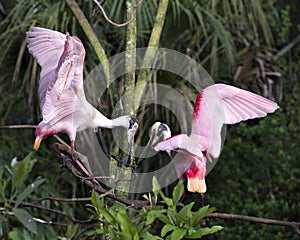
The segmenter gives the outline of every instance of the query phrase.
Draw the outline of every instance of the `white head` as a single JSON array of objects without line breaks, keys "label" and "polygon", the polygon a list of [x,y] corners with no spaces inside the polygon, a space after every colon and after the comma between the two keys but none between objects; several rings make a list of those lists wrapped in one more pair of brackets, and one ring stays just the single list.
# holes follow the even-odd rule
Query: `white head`
[{"label": "white head", "polygon": [[135,134],[138,129],[138,123],[137,119],[131,118],[133,117],[125,116],[123,117],[128,117],[127,122],[128,120],[127,133],[128,141],[130,144],[133,140]]},{"label": "white head", "polygon": [[159,122],[155,122],[157,123],[154,123],[150,130],[149,136],[150,135],[151,137],[149,138],[153,140],[152,141],[151,146],[153,147],[158,143],[170,137],[171,137],[171,131],[168,125],[164,123]]}]

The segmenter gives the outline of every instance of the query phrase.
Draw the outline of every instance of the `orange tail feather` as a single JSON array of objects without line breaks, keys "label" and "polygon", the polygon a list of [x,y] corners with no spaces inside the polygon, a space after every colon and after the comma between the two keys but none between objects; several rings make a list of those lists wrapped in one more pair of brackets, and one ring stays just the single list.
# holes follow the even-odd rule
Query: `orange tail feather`
[{"label": "orange tail feather", "polygon": [[205,193],[207,189],[206,187],[205,180],[206,179],[201,179],[196,177],[194,178],[188,178],[188,187],[187,185],[188,191],[193,192]]}]

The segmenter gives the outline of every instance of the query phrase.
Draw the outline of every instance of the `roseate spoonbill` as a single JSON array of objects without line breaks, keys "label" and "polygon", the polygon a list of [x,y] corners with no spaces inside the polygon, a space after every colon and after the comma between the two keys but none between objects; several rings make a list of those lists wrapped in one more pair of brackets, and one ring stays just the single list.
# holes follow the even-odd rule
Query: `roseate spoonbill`
[{"label": "roseate spoonbill", "polygon": [[42,139],[47,136],[62,132],[66,133],[70,139],[72,158],[78,163],[75,154],[75,141],[76,133],[87,128],[92,128],[96,131],[100,128],[113,128],[118,126],[126,128],[129,142],[131,142],[138,125],[136,120],[129,116],[123,116],[110,120],[102,114],[87,101],[85,95],[83,85],[83,67],[85,55],[85,50],[81,40],[77,37],[44,28],[36,27],[32,27],[30,32],[27,32],[28,40],[27,40],[29,52],[35,57],[41,67],[39,86],[40,106],[43,119],[38,125],[35,132],[35,142],[33,148],[36,152],[38,150]]},{"label": "roseate spoonbill", "polygon": [[154,146],[155,151],[176,151],[177,155],[173,160],[178,177],[187,176],[187,187],[189,192],[198,192],[202,194],[206,192],[205,176],[206,174],[206,158],[210,160],[218,157],[221,151],[221,131],[223,124],[233,124],[250,119],[263,117],[279,108],[277,103],[256,94],[231,86],[223,84],[215,84],[202,90],[198,95],[194,107],[194,111],[192,119],[191,135],[182,134],[170,137]]}]

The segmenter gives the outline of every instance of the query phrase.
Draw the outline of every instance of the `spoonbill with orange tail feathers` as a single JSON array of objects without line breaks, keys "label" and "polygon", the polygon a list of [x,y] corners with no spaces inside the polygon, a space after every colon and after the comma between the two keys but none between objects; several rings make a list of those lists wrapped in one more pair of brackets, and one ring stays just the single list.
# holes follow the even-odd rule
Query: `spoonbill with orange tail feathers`
[{"label": "spoonbill with orange tail feathers", "polygon": [[178,177],[187,176],[187,185],[188,191],[193,192],[205,193],[207,189],[205,184],[206,168],[206,159],[211,160],[219,157],[221,150],[221,130],[224,124],[233,124],[250,119],[263,117],[279,108],[277,103],[258,95],[242,89],[224,84],[215,84],[203,89],[198,95],[194,107],[194,111],[192,119],[191,135],[182,134],[170,137],[154,146],[155,151],[177,151],[174,163]]}]

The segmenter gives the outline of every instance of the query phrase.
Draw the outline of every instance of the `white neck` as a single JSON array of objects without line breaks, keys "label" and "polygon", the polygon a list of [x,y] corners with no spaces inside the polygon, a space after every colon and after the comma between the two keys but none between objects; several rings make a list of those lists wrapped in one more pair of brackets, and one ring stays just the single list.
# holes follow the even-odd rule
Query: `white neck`
[{"label": "white neck", "polygon": [[129,128],[130,117],[128,116],[120,116],[120,117],[113,119],[112,120],[112,125],[113,129],[115,127],[123,127],[127,129]]},{"label": "white neck", "polygon": [[96,112],[95,110],[96,113],[94,117],[94,122],[93,127],[109,128],[120,127],[129,128],[129,123],[130,119],[129,116],[121,116],[117,118],[111,120],[106,117],[101,113],[97,110],[95,108]]}]

